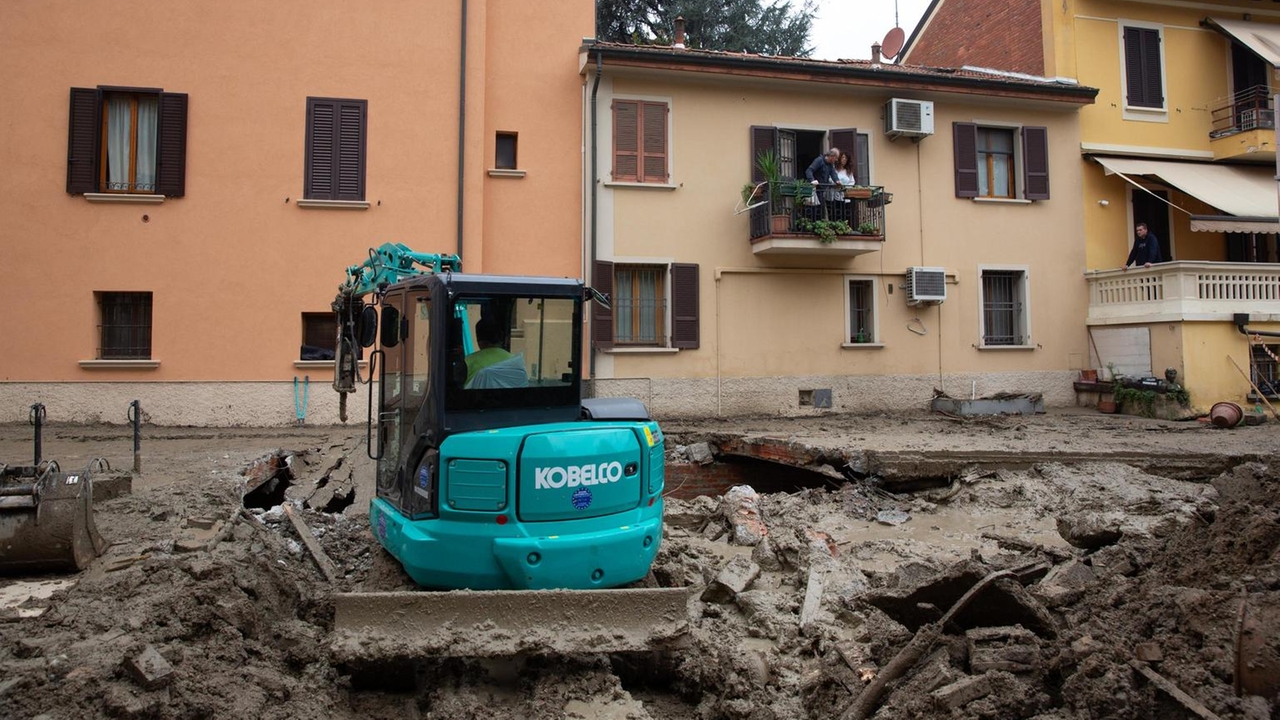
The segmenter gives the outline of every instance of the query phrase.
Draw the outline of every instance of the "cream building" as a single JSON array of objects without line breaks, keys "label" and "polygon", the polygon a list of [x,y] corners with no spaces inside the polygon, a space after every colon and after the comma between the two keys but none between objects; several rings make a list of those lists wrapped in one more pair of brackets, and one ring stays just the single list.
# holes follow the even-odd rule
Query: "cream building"
[{"label": "cream building", "polygon": [[[1041,393],[1051,406],[1074,403],[1072,382],[1088,359],[1086,262],[1079,153],[1081,112],[1097,91],[1080,85],[1001,73],[939,70],[862,61],[826,62],[683,49],[588,43],[579,60],[587,86],[583,115],[590,149],[583,176],[587,212],[586,255],[594,285],[613,290],[613,312],[598,312],[592,323],[594,384],[597,394],[639,396],[659,415],[803,414],[820,411],[926,407],[935,388],[960,397],[1001,392]],[[850,152],[857,183],[875,194],[813,210],[800,198],[785,200],[779,227],[774,228],[767,185],[750,197],[762,178],[755,161],[762,150],[774,150],[784,179],[802,177],[809,162],[833,145]],[[816,219],[848,218],[849,226],[825,243],[814,232]]]},{"label": "cream building", "polygon": [[574,51],[594,26],[592,3],[534,3],[500,0],[267,3],[250,0],[192,3],[9,0],[0,4],[0,83],[11,102],[0,147],[0,266],[5,272],[7,305],[0,322],[0,421],[26,420],[29,404],[44,402],[50,420],[124,422],[128,402],[138,398],[151,423],[220,425],[336,422],[331,360],[320,359],[333,342],[331,302],[346,267],[366,259],[368,248],[397,241],[423,252],[461,253],[466,271],[576,277],[581,267],[580,113],[582,89]]}]

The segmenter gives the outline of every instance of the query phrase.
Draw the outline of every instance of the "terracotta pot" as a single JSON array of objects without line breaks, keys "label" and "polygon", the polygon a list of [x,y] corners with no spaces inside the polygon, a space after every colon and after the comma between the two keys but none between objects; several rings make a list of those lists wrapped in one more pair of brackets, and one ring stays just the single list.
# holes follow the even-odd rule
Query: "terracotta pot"
[{"label": "terracotta pot", "polygon": [[771,231],[774,235],[790,233],[790,215],[771,215]]},{"label": "terracotta pot", "polygon": [[1098,411],[1107,414],[1113,414],[1118,412],[1118,407],[1116,402],[1113,400],[1099,400],[1097,406]]},{"label": "terracotta pot", "polygon": [[846,188],[844,194],[846,198],[868,199],[872,197],[872,189],[850,188]]},{"label": "terracotta pot", "polygon": [[1210,421],[1215,427],[1224,428],[1232,428],[1239,424],[1243,418],[1243,410],[1238,404],[1231,402],[1219,402],[1212,406],[1209,415]]}]

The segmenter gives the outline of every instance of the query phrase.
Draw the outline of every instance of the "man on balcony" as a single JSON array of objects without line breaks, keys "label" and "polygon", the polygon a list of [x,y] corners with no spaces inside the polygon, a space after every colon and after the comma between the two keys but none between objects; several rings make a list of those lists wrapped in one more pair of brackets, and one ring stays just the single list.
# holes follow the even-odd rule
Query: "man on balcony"
[{"label": "man on balcony", "polygon": [[842,219],[843,192],[838,189],[839,182],[836,170],[836,164],[840,154],[840,148],[832,147],[823,155],[815,159],[806,170],[805,175],[807,180],[812,184],[814,193],[821,198],[822,204],[825,208],[827,220],[835,220]]},{"label": "man on balcony", "polygon": [[1149,231],[1146,223],[1137,223],[1136,228],[1136,237],[1130,253],[1122,270],[1127,270],[1130,265],[1148,267],[1154,264],[1163,262],[1159,241],[1157,237]]}]

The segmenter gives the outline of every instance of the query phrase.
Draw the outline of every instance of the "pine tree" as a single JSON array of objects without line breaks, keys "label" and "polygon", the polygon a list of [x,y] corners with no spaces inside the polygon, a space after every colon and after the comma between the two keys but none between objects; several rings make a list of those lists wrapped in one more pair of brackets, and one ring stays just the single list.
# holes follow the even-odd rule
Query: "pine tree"
[{"label": "pine tree", "polygon": [[807,43],[816,10],[815,0],[806,0],[797,7],[786,0],[597,0],[597,38],[603,41],[626,43],[668,45],[673,42],[675,17],[685,18],[686,46],[694,48],[784,56],[807,57],[813,50]]}]

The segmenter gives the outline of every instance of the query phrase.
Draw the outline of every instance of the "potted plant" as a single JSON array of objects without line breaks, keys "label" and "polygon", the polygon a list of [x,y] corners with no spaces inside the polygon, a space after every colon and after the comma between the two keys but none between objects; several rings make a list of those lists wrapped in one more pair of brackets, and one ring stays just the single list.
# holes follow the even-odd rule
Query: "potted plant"
[{"label": "potted plant", "polygon": [[865,235],[880,235],[879,227],[875,223],[868,221],[859,224],[857,228],[858,232]]},{"label": "potted plant", "polygon": [[846,198],[868,199],[872,197],[874,193],[874,189],[868,186],[854,185],[856,186],[846,187],[844,193]]},{"label": "potted plant", "polygon": [[759,152],[756,158],[756,167],[768,183],[768,190],[771,213],[771,234],[784,234],[790,229],[790,215],[783,189],[780,160],[774,150],[770,149]]},{"label": "potted plant", "polygon": [[796,224],[797,229],[806,232],[811,232],[818,236],[819,241],[824,244],[834,243],[838,235],[852,234],[852,229],[847,221],[822,219],[814,220],[802,217],[797,219]]}]

